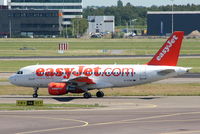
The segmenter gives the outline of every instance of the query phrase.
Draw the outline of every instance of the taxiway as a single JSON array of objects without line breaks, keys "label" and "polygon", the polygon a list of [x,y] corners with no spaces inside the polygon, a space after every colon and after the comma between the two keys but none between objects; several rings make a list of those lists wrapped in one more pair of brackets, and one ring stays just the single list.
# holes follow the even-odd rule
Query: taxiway
[{"label": "taxiway", "polygon": [[[99,99],[99,98],[84,99],[80,97],[55,97],[53,98],[45,96],[40,98],[44,100],[45,103],[64,103],[87,104],[93,104],[97,103],[106,107],[91,108],[79,109],[73,109],[57,111],[0,111],[0,122],[1,126],[0,128],[0,132],[4,134],[11,134],[15,133],[20,134],[65,134],[63,133],[71,134],[75,134],[79,133],[86,134],[146,134],[200,134],[200,97],[196,96],[184,97],[118,97],[107,97]],[[29,99],[25,96],[0,96],[0,102],[4,100],[14,100],[22,98]]]}]

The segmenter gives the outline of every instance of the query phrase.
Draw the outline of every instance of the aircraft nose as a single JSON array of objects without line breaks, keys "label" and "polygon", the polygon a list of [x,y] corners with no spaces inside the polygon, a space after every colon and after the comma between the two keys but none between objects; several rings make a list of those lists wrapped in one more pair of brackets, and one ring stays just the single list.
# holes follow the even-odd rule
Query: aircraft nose
[{"label": "aircraft nose", "polygon": [[16,77],[17,76],[13,75],[8,78],[10,83],[15,84],[16,82]]}]

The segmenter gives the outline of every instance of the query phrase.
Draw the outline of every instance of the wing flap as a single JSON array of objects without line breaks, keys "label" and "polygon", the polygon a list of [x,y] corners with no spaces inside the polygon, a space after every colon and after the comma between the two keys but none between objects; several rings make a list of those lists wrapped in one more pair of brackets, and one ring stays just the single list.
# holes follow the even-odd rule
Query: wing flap
[{"label": "wing flap", "polygon": [[79,77],[74,79],[73,80],[73,81],[80,82],[85,82],[87,84],[96,84],[93,80],[87,77]]},{"label": "wing flap", "polygon": [[88,84],[96,84],[93,80],[87,77],[78,77],[73,79],[67,80],[65,79],[61,81],[64,82],[69,83],[71,85],[82,86]]}]

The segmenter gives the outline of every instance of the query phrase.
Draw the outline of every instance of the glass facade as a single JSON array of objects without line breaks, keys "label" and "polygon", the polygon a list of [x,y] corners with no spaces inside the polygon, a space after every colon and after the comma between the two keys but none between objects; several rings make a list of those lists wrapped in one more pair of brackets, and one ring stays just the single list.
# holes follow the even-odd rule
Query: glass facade
[{"label": "glass facade", "polygon": [[21,28],[59,28],[59,25],[57,24],[21,24]]},{"label": "glass facade", "polygon": [[27,3],[30,3],[28,2],[33,3],[82,3],[82,0],[11,0],[11,2]]},{"label": "glass facade", "polygon": [[82,9],[82,6],[11,6],[12,9]]},{"label": "glass facade", "polygon": [[64,12],[63,15],[81,15],[83,13],[79,12]]},{"label": "glass facade", "polygon": [[63,21],[71,21],[71,18],[64,18]]},{"label": "glass facade", "polygon": [[[11,1],[8,6],[9,6],[9,9],[13,9],[18,10],[22,9],[25,10],[61,10],[62,14],[63,14],[62,19],[62,24],[65,25],[70,25],[71,21],[71,18],[81,18],[82,16],[82,10],[83,12],[82,4],[82,0],[11,0]],[[18,17],[27,16],[31,16],[29,15],[35,16],[33,15],[40,16],[44,16],[41,14],[17,14],[13,16],[20,16]]]},{"label": "glass facade", "polygon": [[58,10],[9,10],[5,9],[1,10],[0,8],[0,14],[1,18],[0,23],[0,37],[6,37],[4,36],[10,37],[8,36],[17,37],[31,37],[48,36],[50,37],[55,36],[59,36],[62,29],[62,24],[61,22],[62,18],[63,17],[59,16],[60,11]]},{"label": "glass facade", "polygon": [[8,16],[11,17],[53,17],[58,16],[58,13],[9,13]]}]

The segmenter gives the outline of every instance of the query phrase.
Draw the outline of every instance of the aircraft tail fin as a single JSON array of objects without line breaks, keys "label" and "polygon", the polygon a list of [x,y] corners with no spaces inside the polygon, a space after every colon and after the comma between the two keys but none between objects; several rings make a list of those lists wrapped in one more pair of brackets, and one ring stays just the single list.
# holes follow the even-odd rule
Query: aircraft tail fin
[{"label": "aircraft tail fin", "polygon": [[177,64],[179,55],[182,42],[183,36],[184,36],[184,32],[182,31],[175,31],[168,39],[165,43],[160,49],[154,56],[147,64],[148,65],[153,65],[170,66],[176,66]]}]

